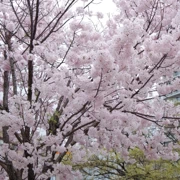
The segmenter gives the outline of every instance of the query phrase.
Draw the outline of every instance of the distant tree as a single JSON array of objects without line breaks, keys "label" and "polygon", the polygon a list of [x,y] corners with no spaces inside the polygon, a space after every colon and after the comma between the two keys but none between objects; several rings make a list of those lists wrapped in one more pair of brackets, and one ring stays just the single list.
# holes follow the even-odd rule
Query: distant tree
[{"label": "distant tree", "polygon": [[113,151],[107,152],[106,153],[108,154],[101,155],[103,154],[95,155],[91,157],[85,162],[77,164],[74,165],[74,168],[80,170],[86,180],[100,179],[105,180],[103,179],[114,180],[151,180],[155,179],[162,180],[176,180],[180,178],[179,170],[180,166],[180,165],[179,161],[168,160],[158,159],[155,160],[147,159],[144,154],[140,149],[136,148],[135,148],[131,150],[130,151],[128,159],[124,160],[122,159],[121,155]]},{"label": "distant tree", "polygon": [[124,160],[121,158],[119,154],[112,151],[108,152],[105,152],[108,154],[103,154],[99,153],[98,155],[92,155],[92,157],[88,158],[86,162],[84,162],[76,164],[73,165],[74,169],[77,169],[81,171],[83,175],[84,179],[90,180],[93,179],[111,179],[115,180],[116,179],[120,179],[124,177],[126,177],[127,172],[126,168],[126,164]]}]

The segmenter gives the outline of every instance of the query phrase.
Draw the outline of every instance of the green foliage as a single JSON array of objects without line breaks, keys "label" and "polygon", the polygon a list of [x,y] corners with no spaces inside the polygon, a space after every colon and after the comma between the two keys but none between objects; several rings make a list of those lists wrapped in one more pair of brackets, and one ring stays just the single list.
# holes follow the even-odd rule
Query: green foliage
[{"label": "green foliage", "polygon": [[67,151],[63,158],[61,162],[65,165],[72,165],[72,153],[69,151]]},{"label": "green foliage", "polygon": [[53,134],[54,136],[56,134],[56,130],[59,126],[59,119],[60,115],[61,115],[59,111],[55,111],[54,113],[50,118],[48,122],[49,124],[49,133]]},{"label": "green foliage", "polygon": [[169,180],[173,180],[178,179],[177,174],[178,176],[178,169],[180,168],[179,164],[168,160],[159,159],[157,160],[150,160],[146,159],[144,155],[140,149],[138,154],[138,152],[137,147],[130,155],[135,161],[135,162],[131,164],[127,164],[126,168],[127,170],[126,178],[132,180],[140,179],[145,180],[151,180],[156,179],[161,180],[159,179]]},{"label": "green foliage", "polygon": [[85,179],[89,180],[95,178],[93,179],[98,179],[121,180],[179,180],[180,178],[180,163],[178,162],[174,162],[170,160],[156,159],[158,160],[151,160],[147,159],[142,150],[138,149],[139,148],[134,148],[129,151],[129,160],[126,162],[122,159],[118,153],[112,151],[106,156],[93,155],[87,162],[80,164],[74,166],[75,168],[80,170],[84,175]]},{"label": "green foliage", "polygon": [[176,105],[174,106],[179,106],[180,104],[180,102],[178,101],[174,103]]},{"label": "green foliage", "polygon": [[84,179],[90,180],[99,179],[108,179],[118,180],[119,178],[119,176],[125,176],[124,162],[116,152],[112,151],[111,151],[107,154],[109,155],[103,156],[102,154],[96,155],[94,155],[88,159],[85,163],[79,164],[74,165],[74,169],[79,170],[83,173],[84,177]]}]

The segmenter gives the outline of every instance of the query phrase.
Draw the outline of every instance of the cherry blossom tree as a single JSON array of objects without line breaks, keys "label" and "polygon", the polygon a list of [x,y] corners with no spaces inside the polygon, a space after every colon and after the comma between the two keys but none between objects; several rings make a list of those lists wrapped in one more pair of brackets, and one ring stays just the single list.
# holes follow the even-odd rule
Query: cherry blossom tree
[{"label": "cherry blossom tree", "polygon": [[[161,158],[178,160],[179,156],[177,152],[173,151],[173,148],[179,148],[179,106],[175,106],[172,102],[163,100],[165,96],[179,88],[179,79],[173,78],[173,73],[180,70],[179,48],[180,32],[178,22],[180,14],[179,1],[171,1],[155,0],[137,1],[113,0],[117,7],[117,11],[114,16],[110,16],[102,32],[93,22],[94,16],[99,20],[104,17],[100,12],[96,13],[91,10],[91,6],[95,1],[81,0],[54,1],[44,0],[2,0],[0,6],[0,35],[1,69],[0,90],[2,94],[0,124],[2,128],[2,142],[0,154],[0,165],[3,170],[3,177],[7,177],[11,180],[21,180],[50,179],[53,175],[63,179],[72,179],[76,176],[81,180],[81,174],[77,171],[73,171],[70,165],[63,163],[63,159],[69,151],[72,155],[72,162],[79,162],[92,154],[97,153],[103,148],[110,149],[120,152],[124,159],[128,161],[128,153],[131,148],[137,147],[144,151],[147,158]],[[166,147],[163,142],[169,142]]]}]

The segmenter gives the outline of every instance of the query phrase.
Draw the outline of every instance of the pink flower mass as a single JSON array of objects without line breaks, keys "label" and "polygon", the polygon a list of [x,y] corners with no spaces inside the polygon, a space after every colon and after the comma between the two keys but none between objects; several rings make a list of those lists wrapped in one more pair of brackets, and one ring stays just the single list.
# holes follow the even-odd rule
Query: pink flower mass
[{"label": "pink flower mass", "polygon": [[[95,13],[91,7],[96,6],[97,0],[62,0],[58,1],[44,0],[1,0],[0,5],[0,118],[0,165],[2,171],[0,179],[19,180],[49,180],[54,176],[62,180],[83,179],[81,173],[72,169],[72,164],[87,160],[91,156],[105,149],[109,151],[113,150],[120,154],[127,162],[130,149],[137,148],[141,149],[149,159],[159,158],[175,160],[179,160],[179,154],[173,150],[173,146],[179,149],[180,133],[179,127],[180,113],[180,107],[175,99],[169,98],[171,93],[178,92],[180,85],[180,79],[173,74],[180,72],[180,31],[179,27],[180,21],[180,2],[176,0],[115,0],[111,2],[117,7],[113,14],[106,19],[100,8]],[[72,163],[64,163],[64,160],[69,153],[72,157]],[[167,141],[169,145],[164,145]]]}]

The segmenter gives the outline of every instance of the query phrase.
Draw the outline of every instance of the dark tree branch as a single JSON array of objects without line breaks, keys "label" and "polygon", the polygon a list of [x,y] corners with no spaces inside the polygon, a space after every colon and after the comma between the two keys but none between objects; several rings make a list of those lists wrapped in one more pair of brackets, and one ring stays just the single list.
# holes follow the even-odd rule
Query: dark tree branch
[{"label": "dark tree branch", "polygon": [[57,14],[61,16],[58,18],[53,26],[49,32],[41,41],[41,43],[42,43],[47,40],[48,37],[52,34],[54,30],[57,26],[62,17],[63,17],[70,8],[75,1],[76,0],[72,0],[71,2],[67,7],[62,13],[60,12],[61,13]]},{"label": "dark tree branch", "polygon": [[152,74],[141,87],[133,94],[132,94],[131,98],[132,98],[136,95],[141,91],[141,88],[142,90],[151,79],[154,75],[155,74]]}]

